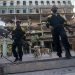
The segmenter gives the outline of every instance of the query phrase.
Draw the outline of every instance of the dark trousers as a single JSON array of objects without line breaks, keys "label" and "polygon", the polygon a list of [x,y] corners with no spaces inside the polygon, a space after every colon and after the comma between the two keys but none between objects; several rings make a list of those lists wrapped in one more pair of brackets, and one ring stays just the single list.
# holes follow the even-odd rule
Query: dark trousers
[{"label": "dark trousers", "polygon": [[[23,54],[22,50],[22,46],[21,42],[17,42],[16,44],[15,41],[12,45],[12,50],[14,57],[18,59],[19,56],[19,59],[22,59]],[[17,47],[17,51],[16,49]]]},{"label": "dark trousers", "polygon": [[29,54],[29,45],[27,41],[23,41],[23,50],[25,54]]},{"label": "dark trousers", "polygon": [[60,28],[62,27],[58,28],[54,28],[52,31],[53,40],[54,46],[56,50],[58,55],[61,55],[62,51],[60,40],[61,40],[63,46],[66,52],[67,55],[69,53],[70,55],[70,50],[69,52],[70,48],[70,45],[68,41],[68,38],[64,29],[65,28]]},{"label": "dark trousers", "polygon": [[23,50],[25,54],[29,54],[29,47],[27,47],[23,46]]}]

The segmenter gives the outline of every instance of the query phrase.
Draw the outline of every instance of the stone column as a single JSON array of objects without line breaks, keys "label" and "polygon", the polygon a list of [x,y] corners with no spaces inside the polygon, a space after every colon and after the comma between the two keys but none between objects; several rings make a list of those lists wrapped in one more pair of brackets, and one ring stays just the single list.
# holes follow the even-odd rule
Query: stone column
[{"label": "stone column", "polygon": [[41,41],[40,44],[41,42],[41,47],[44,47],[44,41],[42,39]]},{"label": "stone column", "polygon": [[7,39],[5,37],[3,40],[3,56],[7,56]]}]

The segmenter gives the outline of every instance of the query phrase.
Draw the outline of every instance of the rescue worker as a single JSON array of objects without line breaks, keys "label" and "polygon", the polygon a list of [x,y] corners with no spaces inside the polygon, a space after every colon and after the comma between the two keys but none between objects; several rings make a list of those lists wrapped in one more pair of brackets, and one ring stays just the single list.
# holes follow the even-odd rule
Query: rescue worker
[{"label": "rescue worker", "polygon": [[47,22],[46,26],[49,28],[50,26],[52,29],[52,33],[54,46],[57,52],[57,55],[60,57],[62,57],[62,50],[60,41],[61,39],[62,45],[63,45],[65,50],[65,54],[66,58],[71,58],[70,49],[70,45],[68,41],[68,37],[67,36],[64,28],[64,24],[66,24],[67,23],[65,19],[58,13],[57,14],[57,10],[58,8],[54,5],[51,10],[52,11],[52,15],[47,18]]},{"label": "rescue worker", "polygon": [[[15,61],[13,62],[19,61],[17,60],[22,61],[23,52],[22,51],[22,43],[23,41],[22,40],[24,36],[24,32],[22,30],[20,25],[20,21],[17,21],[16,24],[16,28],[12,33],[13,44],[12,45],[12,51],[15,58]],[[16,49],[17,47],[17,51]]]}]

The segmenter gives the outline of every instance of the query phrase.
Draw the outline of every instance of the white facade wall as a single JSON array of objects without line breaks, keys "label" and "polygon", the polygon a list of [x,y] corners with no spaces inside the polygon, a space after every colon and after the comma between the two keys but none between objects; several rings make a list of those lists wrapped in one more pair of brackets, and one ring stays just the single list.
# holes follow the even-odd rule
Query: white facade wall
[{"label": "white facade wall", "polygon": [[[69,8],[70,11],[72,11],[72,8],[71,7],[72,7],[72,5],[68,3],[68,1],[72,2],[70,0],[9,0],[8,1],[6,0],[6,6],[3,6],[3,3],[4,1],[0,1],[0,14],[2,14],[3,13],[3,14],[10,14],[10,10],[13,10],[12,15],[13,13],[16,13],[17,10],[20,10],[18,14],[20,13],[23,14],[23,10],[26,9],[26,13],[30,14],[29,13],[36,13],[36,10],[35,7],[40,6],[41,7],[42,6],[42,7],[48,6],[49,7],[53,5],[57,5],[60,9],[62,7],[65,8],[65,10],[67,9],[66,6]],[[32,5],[31,6],[29,5],[29,1],[32,1]],[[25,5],[23,5],[23,1],[26,1],[26,6]],[[13,6],[10,5],[10,2],[13,1]],[[17,5],[17,1],[20,1],[20,4],[19,5]],[[38,1],[38,5],[36,6],[35,1]],[[47,5],[47,1],[49,1],[50,2],[50,5]],[[43,1],[44,2],[44,5],[41,4],[41,1]],[[52,3],[52,1],[55,1],[55,4]],[[66,2],[66,4],[63,3],[63,1],[65,1]],[[60,4],[58,4],[58,1],[60,1]],[[27,6],[30,6],[30,7],[27,7]],[[32,12],[30,12],[30,9]],[[6,11],[4,12],[4,10]],[[70,7],[70,8],[69,8]],[[39,10],[40,11],[40,10]],[[4,12],[4,13],[3,12]],[[24,14],[25,14],[25,13]]]},{"label": "white facade wall", "polygon": [[[55,5],[58,5],[58,2],[56,1],[60,1],[61,5],[65,5],[63,3],[63,1],[65,1],[67,6],[68,4],[69,6],[68,1],[72,1],[70,0],[13,0],[14,4],[15,7],[17,5],[17,1],[21,1],[20,2],[21,7],[23,5],[23,1],[26,1],[26,5],[29,5],[29,1],[32,1],[32,5],[35,5],[35,1],[38,1],[38,4],[41,5],[41,1],[44,1],[44,5],[47,5],[46,1],[49,1],[51,6],[52,4],[53,6],[52,1],[55,1]],[[8,1],[5,2],[7,2],[7,6],[10,6],[10,3],[12,0]],[[0,1],[0,6],[3,6],[3,1]]]}]

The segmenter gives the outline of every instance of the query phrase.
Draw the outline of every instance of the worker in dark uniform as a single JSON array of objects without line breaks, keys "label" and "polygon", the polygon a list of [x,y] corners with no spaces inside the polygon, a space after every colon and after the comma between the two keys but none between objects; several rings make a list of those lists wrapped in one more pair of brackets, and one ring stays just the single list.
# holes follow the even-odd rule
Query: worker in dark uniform
[{"label": "worker in dark uniform", "polygon": [[[16,24],[16,28],[12,33],[13,44],[12,45],[12,51],[15,58],[15,61],[13,62],[19,61],[17,60],[22,61],[23,52],[22,51],[22,43],[23,41],[22,40],[24,36],[24,32],[22,30],[20,25],[20,21],[17,21]],[[16,49],[17,47],[17,51]]]},{"label": "worker in dark uniform", "polygon": [[62,43],[65,49],[65,54],[66,58],[70,58],[71,57],[70,50],[70,44],[69,44],[67,36],[64,28],[64,24],[66,24],[66,20],[58,13],[57,14],[57,9],[59,9],[55,6],[53,6],[51,10],[52,10],[52,15],[47,18],[47,22],[46,26],[49,27],[49,25],[52,29],[52,33],[54,46],[57,52],[57,55],[60,57],[62,57],[62,52],[60,40],[61,40]]}]

